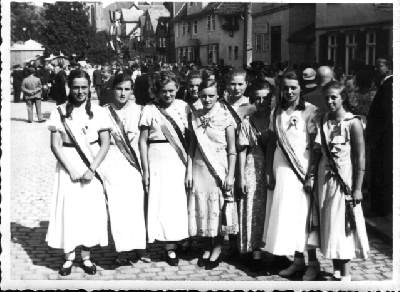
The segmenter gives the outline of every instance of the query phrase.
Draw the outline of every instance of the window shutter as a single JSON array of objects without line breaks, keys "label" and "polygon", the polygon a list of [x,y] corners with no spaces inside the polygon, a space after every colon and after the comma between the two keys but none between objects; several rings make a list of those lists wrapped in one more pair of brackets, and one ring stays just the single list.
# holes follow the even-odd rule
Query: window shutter
[{"label": "window shutter", "polygon": [[388,30],[377,30],[376,33],[376,58],[381,57],[388,57],[389,55],[389,50],[392,49],[392,44],[389,44],[389,35],[390,31]]},{"label": "window shutter", "polygon": [[327,53],[328,47],[328,41],[327,34],[323,34],[319,36],[319,60],[318,60],[320,64],[326,63],[327,61],[328,51]]}]

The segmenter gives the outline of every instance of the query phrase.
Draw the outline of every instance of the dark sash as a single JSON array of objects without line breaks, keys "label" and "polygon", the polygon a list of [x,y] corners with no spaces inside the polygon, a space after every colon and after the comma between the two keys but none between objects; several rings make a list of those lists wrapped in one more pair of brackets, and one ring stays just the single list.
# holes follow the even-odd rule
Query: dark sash
[{"label": "dark sash", "polygon": [[238,127],[241,123],[241,119],[237,113],[234,109],[224,98],[220,98],[219,101],[226,106],[229,112],[230,112],[234,119]]},{"label": "dark sash", "polygon": [[114,137],[116,141],[116,144],[122,153],[131,165],[137,169],[141,174],[142,172],[137,155],[135,151],[132,147],[130,143],[129,139],[125,130],[122,122],[112,106],[110,105],[108,106],[109,112],[110,112],[112,117],[115,121],[121,133],[122,133],[123,139],[125,143],[122,144],[117,142],[118,137]]},{"label": "dark sash", "polygon": [[[197,146],[209,170],[211,175],[213,176],[216,181],[217,186],[220,188],[223,193],[225,192],[223,186],[223,182],[222,178],[218,174],[216,170],[213,166],[207,155],[206,155],[201,143],[199,143],[196,135],[196,131],[194,130],[192,118],[189,121],[190,130],[191,128],[195,138],[196,138]],[[195,118],[195,116],[192,117]]]},{"label": "dark sash", "polygon": [[347,199],[352,197],[351,188],[346,184],[344,180],[340,174],[336,163],[328,146],[323,126],[324,124],[324,116],[321,116],[320,122],[321,144],[325,151],[328,161],[330,169],[337,180],[343,193],[344,193],[347,198],[345,201],[346,208],[345,209],[345,229],[346,235],[349,235],[351,232],[356,230],[356,225],[355,218],[352,206],[352,200]]},{"label": "dark sash", "polygon": [[273,115],[273,122],[274,130],[276,134],[278,144],[287,160],[289,163],[289,165],[297,177],[304,185],[305,181],[306,172],[299,161],[284,132],[282,129],[281,120],[280,116],[277,115],[278,108],[276,108]]},{"label": "dark sash", "polygon": [[170,130],[168,128],[166,124],[161,124],[161,129],[164,135],[168,141],[175,150],[186,167],[187,163],[187,144],[182,132],[179,127],[173,119],[173,118],[166,113],[165,109],[159,108],[161,107],[156,106],[156,107],[164,118],[169,122],[179,139],[181,145],[177,142]]},{"label": "dark sash", "polygon": [[[72,132],[72,131],[68,125],[65,120],[65,116],[64,116],[60,107],[56,107],[60,115],[61,119],[61,121],[65,129],[68,136],[78,153],[80,157],[84,163],[89,169],[90,167],[90,162],[86,155],[75,138]],[[96,178],[100,181],[104,189],[104,183],[101,177],[97,171],[95,171],[94,174]]]}]

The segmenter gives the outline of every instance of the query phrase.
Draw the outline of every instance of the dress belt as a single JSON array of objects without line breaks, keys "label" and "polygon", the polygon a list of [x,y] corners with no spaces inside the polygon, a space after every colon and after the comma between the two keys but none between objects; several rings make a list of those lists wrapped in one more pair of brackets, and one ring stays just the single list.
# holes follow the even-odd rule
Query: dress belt
[{"label": "dress belt", "polygon": [[168,140],[148,140],[148,144],[161,143],[168,143]]},{"label": "dress belt", "polygon": [[[63,142],[62,145],[64,147],[74,147],[76,146],[72,143],[67,142]],[[91,145],[98,143],[98,140],[92,142],[90,142],[90,146]]]}]

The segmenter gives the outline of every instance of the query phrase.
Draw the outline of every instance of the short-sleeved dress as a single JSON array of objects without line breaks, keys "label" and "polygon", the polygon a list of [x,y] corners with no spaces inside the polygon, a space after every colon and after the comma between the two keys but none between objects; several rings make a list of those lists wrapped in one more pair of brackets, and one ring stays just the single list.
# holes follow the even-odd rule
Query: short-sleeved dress
[{"label": "short-sleeved dress", "polygon": [[[60,248],[67,252],[73,251],[78,246],[83,245],[87,247],[91,247],[96,245],[107,246],[108,242],[106,201],[103,188],[99,180],[95,176],[90,183],[72,182],[69,174],[63,166],[57,161],[56,166],[55,181],[52,198],[48,230],[46,240],[49,246],[55,248]],[[92,103],[93,118],[89,119],[84,106],[73,110],[69,122],[72,127],[80,129],[80,134],[85,135],[94,153],[99,150],[98,139],[99,141],[99,132],[105,130],[111,130],[104,109]],[[64,145],[62,151],[75,170],[82,175],[86,172],[88,168],[81,159],[75,148],[70,146],[71,141],[68,139],[59,114],[55,109],[51,114],[47,124],[50,131],[60,131]],[[60,106],[64,114],[66,104]]]},{"label": "short-sleeved dress", "polygon": [[[188,237],[188,224],[187,199],[184,181],[185,181],[186,165],[184,165],[177,153],[167,140],[160,127],[162,118],[161,114],[154,104],[144,106],[139,124],[140,127],[145,127],[149,129],[149,133],[148,158],[150,181],[148,203],[148,238],[149,242],[160,241],[177,241],[182,240]],[[164,110],[174,119],[183,134],[188,126],[188,115],[190,111],[189,107],[184,101],[176,99],[169,107]],[[150,141],[158,141],[162,143],[153,143]]]},{"label": "short-sleeved dress", "polygon": [[[331,259],[339,259],[366,258],[369,250],[368,240],[365,227],[365,223],[361,204],[357,204],[354,208],[354,213],[358,230],[357,235],[353,232],[348,236],[346,236],[345,229],[345,195],[342,191],[338,182],[332,174],[324,147],[322,147],[322,157],[319,164],[318,173],[318,201],[320,216],[320,225],[321,251],[324,256]],[[338,167],[339,173],[347,185],[351,188],[353,177],[353,168],[351,154],[351,148],[350,129],[353,122],[356,117],[351,113],[347,113],[343,120],[337,122],[325,119],[323,124],[326,141],[331,150],[332,155]],[[319,126],[315,143],[321,145],[321,129]]]},{"label": "short-sleeved dress", "polygon": [[[295,251],[304,252],[306,248],[307,236],[307,220],[310,208],[310,195],[304,191],[302,182],[298,178],[290,166],[288,161],[278,144],[274,153],[273,172],[276,182],[274,190],[268,192],[267,208],[271,210],[269,216],[265,218],[264,233],[265,250],[276,255],[293,255]],[[290,114],[285,111],[280,112],[282,127],[290,144],[303,168],[308,169],[310,151],[309,147],[310,141],[310,134],[316,132],[315,115],[315,107],[307,102],[305,111],[296,110]],[[274,120],[271,119],[270,127],[272,131]]]},{"label": "short-sleeved dress", "polygon": [[[238,231],[238,221],[236,207],[236,203],[232,202],[227,205],[231,210],[228,210],[232,216],[231,224],[227,225],[223,224],[223,216],[224,196],[221,190],[217,185],[216,180],[210,172],[198,147],[196,147],[195,154],[193,160],[193,189],[189,196],[189,232],[191,236],[215,237],[220,235],[229,234],[236,234]],[[207,145],[214,155],[212,159],[211,163],[218,163],[224,167],[226,176],[228,169],[228,160],[227,145],[226,128],[235,124],[233,119],[230,114],[220,103],[216,103],[212,109],[207,114],[200,116],[196,116],[196,124],[203,128],[207,139]]]},{"label": "short-sleeved dress", "polygon": [[[116,144],[114,137],[112,135],[110,148],[100,168],[104,176],[104,182],[108,198],[108,202],[111,230],[116,250],[119,252],[146,248],[146,233],[144,211],[144,194],[141,176],[140,172],[129,163]],[[119,110],[115,110],[121,121],[131,143],[132,147],[135,151],[138,158],[140,157],[138,149],[139,126],[139,121],[141,113],[141,107],[133,102],[128,101],[126,105]],[[119,132],[118,127],[107,107],[106,110],[109,122],[113,132]]]},{"label": "short-sleeved dress", "polygon": [[265,123],[266,129],[261,129],[261,133],[251,124],[249,116],[246,116],[240,126],[237,144],[241,147],[247,146],[247,152],[245,166],[245,179],[248,193],[244,198],[240,198],[239,203],[239,222],[240,230],[239,234],[240,240],[239,246],[242,253],[250,252],[254,250],[262,247],[263,234],[266,212],[267,190],[265,182],[265,143],[260,144],[260,139],[266,141],[268,134],[268,123]]}]

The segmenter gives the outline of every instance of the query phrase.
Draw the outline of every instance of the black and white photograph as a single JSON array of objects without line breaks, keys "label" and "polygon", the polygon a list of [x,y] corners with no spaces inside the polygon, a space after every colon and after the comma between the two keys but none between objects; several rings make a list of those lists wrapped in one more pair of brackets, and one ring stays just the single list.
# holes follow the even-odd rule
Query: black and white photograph
[{"label": "black and white photograph", "polygon": [[399,158],[399,100],[393,97],[393,89],[400,90],[393,72],[398,71],[399,5],[396,1],[355,3],[340,1],[336,3],[284,1],[218,2],[48,1],[2,1],[1,10],[1,268],[1,289],[81,289],[312,290],[400,290],[400,241]]}]

